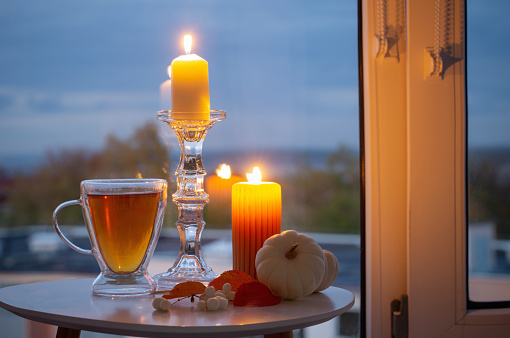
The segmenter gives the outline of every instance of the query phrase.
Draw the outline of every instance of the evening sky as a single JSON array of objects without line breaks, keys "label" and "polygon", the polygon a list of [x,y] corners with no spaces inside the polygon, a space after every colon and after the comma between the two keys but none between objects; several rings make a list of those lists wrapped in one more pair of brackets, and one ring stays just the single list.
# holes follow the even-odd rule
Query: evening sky
[{"label": "evening sky", "polygon": [[[206,141],[206,150],[260,149],[333,149],[341,144],[358,148],[357,27],[356,1],[321,0],[239,1],[232,0],[152,1],[99,0],[77,1],[46,0],[4,1],[0,3],[0,159],[12,156],[32,156],[64,148],[101,148],[108,132],[123,138],[132,134],[135,128],[150,120],[159,124],[164,142],[175,143],[173,135],[156,117],[156,111],[169,108],[160,104],[159,84],[168,79],[165,71],[172,59],[183,53],[182,38],[186,33],[194,36],[192,51],[209,61],[211,108],[227,111],[227,119],[213,128]],[[490,146],[508,145],[509,100],[507,80],[510,76],[506,53],[510,44],[507,20],[499,20],[510,11],[510,2],[499,0],[497,11],[491,6],[473,4],[468,19],[470,30],[469,59],[470,123],[479,127],[469,132],[471,144]]]}]

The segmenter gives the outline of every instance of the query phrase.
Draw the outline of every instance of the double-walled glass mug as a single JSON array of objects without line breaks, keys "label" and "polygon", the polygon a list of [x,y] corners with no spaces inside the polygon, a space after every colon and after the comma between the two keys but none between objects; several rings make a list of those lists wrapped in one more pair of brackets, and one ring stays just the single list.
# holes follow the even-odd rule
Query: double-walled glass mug
[{"label": "double-walled glass mug", "polygon": [[[53,225],[57,233],[66,244],[79,253],[94,255],[101,269],[101,273],[93,282],[92,291],[95,295],[108,296],[129,296],[149,294],[156,290],[156,284],[153,278],[146,270],[155,248],[156,243],[160,233],[167,201],[167,181],[160,179],[99,179],[82,181],[80,199],[64,202],[57,207],[53,214]],[[58,213],[62,208],[77,204],[81,205],[92,248],[88,250],[80,248],[67,239],[58,226],[57,217]]]}]

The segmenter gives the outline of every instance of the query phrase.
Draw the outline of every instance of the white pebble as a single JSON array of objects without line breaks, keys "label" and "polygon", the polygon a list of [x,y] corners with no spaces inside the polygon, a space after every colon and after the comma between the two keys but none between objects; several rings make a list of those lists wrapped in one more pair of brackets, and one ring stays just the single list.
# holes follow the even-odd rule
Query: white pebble
[{"label": "white pebble", "polygon": [[218,309],[220,305],[220,301],[215,297],[214,297],[207,300],[207,309],[213,311],[218,310]]},{"label": "white pebble", "polygon": [[219,307],[221,310],[225,310],[228,306],[229,302],[226,298],[221,297],[220,299],[219,297]]},{"label": "white pebble", "polygon": [[216,291],[215,296],[215,297],[219,297],[226,298],[226,296],[224,292],[222,291]]},{"label": "white pebble", "polygon": [[225,283],[222,288],[222,290],[226,295],[229,292],[231,292],[231,284],[229,283]]},{"label": "white pebble", "polygon": [[161,299],[159,306],[160,310],[164,311],[168,311],[170,309],[172,304],[171,303],[168,299],[162,298]]},{"label": "white pebble", "polygon": [[233,301],[235,297],[235,295],[236,293],[231,291],[227,293],[226,292],[226,296],[229,301]]},{"label": "white pebble", "polygon": [[212,286],[208,286],[205,290],[205,294],[209,297],[214,297],[216,292],[215,288]]},{"label": "white pebble", "polygon": [[204,293],[205,294],[202,294],[199,298],[199,300],[202,300],[206,302],[209,298],[212,298],[208,296]]},{"label": "white pebble", "polygon": [[207,307],[206,302],[202,300],[201,300],[197,302],[197,308],[200,310],[205,310]]},{"label": "white pebble", "polygon": [[153,299],[152,305],[154,309],[159,310],[160,308],[160,304],[162,299],[164,298],[161,297],[157,297],[159,298],[154,298],[154,301]]}]

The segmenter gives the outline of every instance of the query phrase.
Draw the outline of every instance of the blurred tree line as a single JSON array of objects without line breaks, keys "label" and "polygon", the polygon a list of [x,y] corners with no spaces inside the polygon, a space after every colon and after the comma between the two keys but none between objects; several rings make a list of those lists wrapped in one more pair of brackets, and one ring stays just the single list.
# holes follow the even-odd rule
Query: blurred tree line
[{"label": "blurred tree line", "polygon": [[[78,199],[80,194],[80,182],[85,179],[106,178],[133,178],[140,177],[168,179],[167,171],[170,166],[170,156],[167,148],[159,139],[156,125],[151,122],[139,127],[130,138],[124,141],[111,134],[107,136],[104,148],[100,151],[92,151],[85,149],[66,149],[48,152],[44,161],[35,171],[28,173],[18,173],[14,175],[4,190],[4,199],[7,206],[0,217],[0,225],[5,226],[51,224],[53,210],[63,201]],[[62,224],[84,224],[80,207],[64,208],[59,219]]]},{"label": "blurred tree line", "polygon": [[341,146],[327,156],[325,167],[318,167],[304,158],[301,164],[297,165],[295,173],[289,176],[281,182],[282,188],[282,199],[283,209],[282,230],[291,228],[299,231],[316,232],[347,233],[360,233],[360,194],[359,157],[357,153],[345,146]]},{"label": "blurred tree line", "polygon": [[489,152],[473,152],[469,154],[468,175],[468,194],[469,198],[468,209],[469,223],[486,222],[490,222],[494,223],[496,230],[496,235],[498,239],[510,239],[510,157],[507,151]]},{"label": "blurred tree line", "polygon": [[[8,208],[7,212],[1,210],[0,225],[7,226],[51,224],[52,213],[56,206],[65,201],[79,198],[81,180],[99,178],[129,178],[140,177],[163,178],[169,181],[169,199],[174,189],[170,181],[173,181],[173,170],[168,149],[159,138],[156,125],[151,122],[139,127],[127,140],[122,140],[111,134],[106,139],[103,149],[96,151],[85,149],[66,149],[48,152],[43,163],[30,173],[17,173],[11,179],[8,187],[4,192]],[[282,229],[291,228],[302,231],[318,232],[359,233],[359,215],[360,211],[359,190],[359,161],[357,153],[346,147],[340,147],[327,157],[326,165],[317,166],[304,157],[296,166],[294,171],[281,178],[283,211]],[[83,224],[83,218],[80,208],[64,208],[59,218],[60,224]],[[177,211],[175,205],[169,200],[165,224],[173,226]],[[208,228],[223,228],[226,224],[216,224],[204,217]],[[0,177],[6,177],[5,172],[0,171]],[[229,207],[223,211],[230,214]]]},{"label": "blurred tree line", "polygon": [[[158,137],[158,131],[154,123],[150,122],[134,131],[133,135],[126,140],[122,140],[113,135],[107,136],[104,147],[99,152],[86,149],[65,149],[48,153],[43,163],[30,173],[19,173],[11,177],[8,189],[4,189],[8,212],[0,211],[0,226],[51,224],[53,210],[62,202],[79,198],[81,180],[99,178],[129,178],[140,177],[163,178],[169,180],[169,198],[165,225],[173,226],[176,220],[177,208],[171,201],[171,194],[175,191],[173,170],[168,149]],[[283,218],[281,228],[315,232],[359,233],[359,215],[360,211],[359,192],[359,162],[358,155],[347,147],[340,147],[327,157],[326,165],[317,166],[305,157],[296,166],[294,171],[278,179],[282,187]],[[58,218],[61,224],[83,224],[83,217],[79,207],[64,208]],[[230,228],[230,224],[215,224],[214,218],[209,219],[205,213],[206,228]],[[224,212],[230,220],[230,205],[214,212]],[[0,179],[7,175],[0,170]]]}]

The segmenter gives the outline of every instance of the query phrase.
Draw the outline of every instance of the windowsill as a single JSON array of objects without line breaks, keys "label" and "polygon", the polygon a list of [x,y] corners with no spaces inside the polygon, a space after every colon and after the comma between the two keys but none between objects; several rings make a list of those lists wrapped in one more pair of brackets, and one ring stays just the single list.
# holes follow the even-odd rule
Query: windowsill
[{"label": "windowsill", "polygon": [[470,300],[476,302],[489,302],[506,301],[510,300],[510,275],[506,274],[470,274],[468,281],[469,281],[469,288]]},{"label": "windowsill", "polygon": [[502,308],[500,309],[485,309],[469,310],[467,314],[458,324],[471,325],[509,325],[508,319],[510,314],[510,308]]}]

